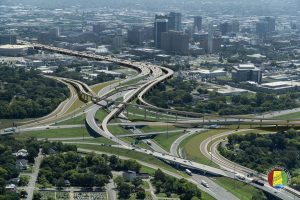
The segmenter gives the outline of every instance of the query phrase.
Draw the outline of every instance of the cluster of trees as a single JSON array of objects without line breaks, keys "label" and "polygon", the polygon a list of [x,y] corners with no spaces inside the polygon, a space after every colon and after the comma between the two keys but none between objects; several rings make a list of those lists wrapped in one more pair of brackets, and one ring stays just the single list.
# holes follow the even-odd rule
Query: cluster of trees
[{"label": "cluster of trees", "polygon": [[27,71],[23,68],[16,68],[5,66],[0,66],[0,118],[19,119],[40,117],[46,115],[52,111],[65,99],[66,99],[69,93],[68,88],[62,84],[54,80],[43,77],[40,75],[39,71],[32,69]]},{"label": "cluster of trees", "polygon": [[[255,113],[259,113],[274,110],[279,110],[292,108],[296,107],[297,103],[293,95],[289,94],[284,94],[279,96],[274,94],[256,93],[258,94],[247,94],[235,95],[231,97],[225,97],[218,94],[214,92],[209,92],[210,100],[205,102],[198,102],[193,110],[197,112],[216,113],[223,115],[234,115]],[[204,89],[201,94],[207,94]]]},{"label": "cluster of trees", "polygon": [[108,164],[108,159],[103,156],[93,154],[84,156],[82,156],[76,152],[68,152],[66,153],[56,154],[48,157],[43,160],[39,174],[38,183],[45,187],[50,184],[55,185],[59,188],[65,186],[65,181],[68,180],[72,186],[91,187],[95,186],[102,187],[107,183],[112,176],[111,169]]},{"label": "cluster of trees", "polygon": [[291,129],[285,132],[279,132],[275,134],[263,134],[265,135],[251,133],[244,135],[230,135],[228,138],[228,143],[226,148],[220,146],[219,149],[221,154],[227,158],[242,165],[258,171],[264,173],[273,166],[283,166],[291,172],[292,177],[292,186],[300,190],[300,157],[299,159],[300,151],[300,133],[294,130],[295,129]]},{"label": "cluster of trees", "polygon": [[[25,149],[27,150],[29,154],[27,158],[31,164],[33,161],[35,156],[36,157],[37,156],[40,146],[39,142],[35,139],[30,139],[23,141],[19,141],[14,138],[10,136],[5,136],[7,137],[0,137],[0,199],[19,199],[19,194],[11,192],[5,190],[5,186],[7,185],[9,180],[13,178],[17,178],[19,176],[20,172],[16,167],[16,161],[18,158],[14,155],[12,154],[14,153],[21,149]],[[25,185],[28,181],[26,177],[21,176],[19,185]]]},{"label": "cluster of trees", "polygon": [[166,82],[166,84],[162,84],[152,91],[150,95],[146,98],[149,102],[159,107],[168,108],[172,107],[181,110],[203,113],[213,113],[223,115],[234,115],[258,113],[275,110],[287,109],[296,107],[298,104],[296,100],[298,94],[284,94],[280,95],[260,93],[254,94],[245,94],[230,96],[227,97],[219,94],[214,91],[209,91],[203,88],[198,88],[197,90],[200,95],[208,95],[209,101],[196,101],[191,94],[196,88],[197,84],[192,81],[186,81],[183,79],[178,77]]},{"label": "cluster of trees", "polygon": [[170,80],[163,84],[157,85],[159,86],[150,93],[152,94],[147,97],[148,101],[160,107],[166,108],[171,107],[181,107],[184,105],[189,105],[192,103],[193,99],[191,92],[195,89],[196,83],[191,81],[184,81],[184,79],[178,77]]},{"label": "cluster of trees", "polygon": [[60,153],[72,151],[76,152],[77,151],[77,147],[74,145],[64,144],[61,142],[56,142],[44,141],[42,144],[42,153],[47,154],[51,154],[53,151],[53,149],[55,153]]},{"label": "cluster of trees", "polygon": [[[78,153],[74,150],[66,153],[61,153],[49,156],[43,160],[39,174],[38,183],[45,187],[49,185],[54,185],[60,188],[66,186],[65,182],[68,180],[71,186],[86,187],[94,187],[92,186],[102,187],[109,182],[109,180],[112,176],[111,170],[133,170],[139,172],[141,166],[136,161],[132,160],[121,160],[115,156],[109,157],[105,155],[101,155],[91,154],[83,156]],[[65,147],[65,149],[71,150],[72,147]]]},{"label": "cluster of trees", "polygon": [[155,172],[154,178],[151,180],[156,189],[156,193],[160,193],[162,192],[166,193],[169,198],[173,192],[174,193],[178,195],[179,195],[181,200],[194,200],[201,199],[201,192],[197,187],[197,186],[191,183],[184,179],[177,179],[172,177],[165,174],[159,169]]},{"label": "cluster of trees", "polygon": [[[68,78],[81,81],[84,82],[89,85],[97,84],[98,83],[110,81],[115,79],[115,77],[113,75],[104,73],[100,73],[95,79],[91,80],[84,79],[81,73],[79,72],[81,71],[80,67],[76,67],[76,70],[74,71],[69,71],[68,68],[64,67],[60,67],[52,74],[56,76]],[[125,78],[124,75],[120,78]]]},{"label": "cluster of trees", "polygon": [[145,199],[146,196],[145,189],[142,188],[143,182],[141,178],[136,178],[131,182],[125,182],[123,178],[120,176],[119,176],[114,179],[115,184],[117,185],[118,193],[120,199],[126,199],[130,198],[130,195],[134,193],[136,193],[136,199]]}]

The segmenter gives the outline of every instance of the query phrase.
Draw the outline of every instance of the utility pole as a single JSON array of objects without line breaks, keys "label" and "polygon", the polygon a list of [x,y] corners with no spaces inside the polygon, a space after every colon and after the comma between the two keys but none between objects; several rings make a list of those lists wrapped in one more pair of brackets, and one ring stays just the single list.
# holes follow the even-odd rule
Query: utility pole
[{"label": "utility pole", "polygon": [[212,163],[212,134],[210,137],[210,149],[211,161]]}]

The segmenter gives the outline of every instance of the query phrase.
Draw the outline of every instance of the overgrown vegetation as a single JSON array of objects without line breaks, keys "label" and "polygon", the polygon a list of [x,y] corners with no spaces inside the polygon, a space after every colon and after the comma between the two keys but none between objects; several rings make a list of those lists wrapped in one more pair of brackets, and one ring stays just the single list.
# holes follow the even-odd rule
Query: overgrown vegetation
[{"label": "overgrown vegetation", "polygon": [[[250,114],[276,110],[288,109],[296,107],[298,104],[296,100],[298,98],[298,94],[291,93],[278,95],[261,93],[253,94],[248,93],[239,95],[227,96],[219,94],[215,91],[210,91],[205,88],[197,88],[197,83],[193,81],[187,81],[178,77],[168,81],[164,84],[160,84],[157,88],[153,90],[147,98],[149,102],[160,107],[167,108],[175,108],[179,110],[190,111],[202,113],[211,113],[223,115],[231,115]],[[207,100],[198,100],[192,95],[192,92],[197,95],[207,98]]]},{"label": "overgrown vegetation", "polygon": [[34,118],[43,116],[48,114],[52,111],[65,99],[66,99],[69,93],[68,88],[62,84],[54,80],[41,76],[38,70],[32,69],[28,71],[23,68],[16,68],[5,66],[0,66],[0,119],[13,119]]},{"label": "overgrown vegetation", "polygon": [[52,155],[44,159],[40,171],[38,181],[43,187],[52,186],[56,186],[59,188],[67,186],[86,187],[95,187],[93,186],[102,187],[109,182],[109,180],[112,176],[111,170],[133,170],[139,172],[141,165],[135,161],[131,160],[121,160],[114,156],[109,157],[105,155],[98,155],[94,154],[82,155],[74,151],[70,151],[66,153]]},{"label": "overgrown vegetation", "polygon": [[159,169],[155,172],[154,178],[151,181],[154,186],[155,186],[156,192],[157,193],[162,193],[160,192],[166,193],[167,197],[171,197],[171,194],[174,193],[178,195],[179,195],[181,200],[189,200],[193,199],[194,200],[201,199],[201,192],[197,187],[197,186],[191,183],[184,179],[177,179],[172,177],[165,174]]},{"label": "overgrown vegetation", "polygon": [[289,170],[292,176],[292,181],[291,185],[297,189],[300,189],[300,133],[292,129],[291,129],[286,132],[279,132],[275,134],[264,134],[264,135],[252,133],[244,135],[230,135],[228,138],[228,143],[226,148],[220,146],[219,149],[222,155],[233,161],[262,173],[266,173],[272,166],[282,166]]}]

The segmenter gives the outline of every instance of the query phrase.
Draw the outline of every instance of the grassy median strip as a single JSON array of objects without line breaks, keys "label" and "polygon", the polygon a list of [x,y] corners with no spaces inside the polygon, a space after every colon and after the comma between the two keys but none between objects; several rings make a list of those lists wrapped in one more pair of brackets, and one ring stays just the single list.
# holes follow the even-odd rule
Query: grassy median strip
[{"label": "grassy median strip", "polygon": [[179,130],[183,130],[183,129],[175,127],[176,126],[170,125],[150,125],[148,126],[149,125],[145,126],[142,128],[141,129],[142,131],[146,133],[153,132],[161,132],[165,131],[169,130],[167,131]]},{"label": "grassy median strip", "polygon": [[252,196],[260,191],[259,190],[253,186],[249,185],[249,184],[238,181],[235,181],[232,179],[224,177],[219,177],[214,180],[214,181],[222,187],[230,192],[241,200],[247,200],[252,199]]},{"label": "grassy median strip", "polygon": [[300,112],[296,112],[294,113],[286,114],[274,117],[272,118],[274,119],[289,120],[296,119],[300,119]]},{"label": "grassy median strip", "polygon": [[98,84],[91,86],[91,89],[96,93],[97,93],[102,89],[118,81],[119,80],[112,80],[114,81],[110,81]]},{"label": "grassy median strip", "polygon": [[183,152],[183,156],[186,156],[188,160],[189,159],[199,163],[205,164],[213,167],[217,167],[219,166],[212,162],[207,158],[200,152],[200,145],[202,141],[211,136],[216,135],[229,130],[225,129],[216,129],[214,130],[208,130],[210,131],[201,132],[197,134],[195,134],[187,138],[180,144],[180,148],[182,148]]},{"label": "grassy median strip", "polygon": [[35,131],[20,133],[21,134],[16,134],[15,137],[19,139],[24,139],[32,137],[41,138],[62,138],[81,137],[91,137],[85,128],[67,128],[65,129],[52,129]]},{"label": "grassy median strip", "polygon": [[85,114],[81,114],[81,115],[74,117],[71,118],[64,121],[62,121],[58,123],[54,124],[57,125],[71,125],[84,124],[86,116]]},{"label": "grassy median strip", "polygon": [[129,134],[133,134],[132,132],[126,129],[125,129],[118,125],[108,125],[108,128],[110,132],[114,135],[120,135]]},{"label": "grassy median strip", "polygon": [[85,137],[76,139],[67,140],[69,139],[65,140],[58,140],[64,143],[88,143],[103,144],[112,145],[116,144],[116,143],[104,137],[92,138],[88,137],[90,138],[83,138]]},{"label": "grassy median strip", "polygon": [[183,134],[183,132],[175,132],[177,133],[161,134],[154,137],[154,141],[160,145],[163,149],[169,152],[170,150],[170,148],[173,142]]}]

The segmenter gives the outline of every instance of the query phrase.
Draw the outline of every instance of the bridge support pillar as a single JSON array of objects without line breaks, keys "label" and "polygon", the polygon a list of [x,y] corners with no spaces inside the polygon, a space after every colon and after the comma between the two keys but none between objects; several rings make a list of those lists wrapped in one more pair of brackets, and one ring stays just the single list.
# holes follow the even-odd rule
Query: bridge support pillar
[{"label": "bridge support pillar", "polygon": [[128,119],[129,113],[128,115],[128,110],[129,110],[127,106],[125,107],[127,116]]},{"label": "bridge support pillar", "polygon": [[260,119],[260,127],[262,127],[262,119]]},{"label": "bridge support pillar", "polygon": [[146,120],[147,115],[146,111],[147,111],[145,107],[144,110],[144,120]]}]

